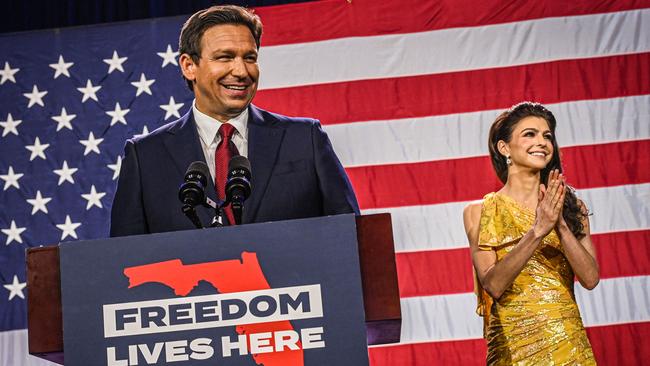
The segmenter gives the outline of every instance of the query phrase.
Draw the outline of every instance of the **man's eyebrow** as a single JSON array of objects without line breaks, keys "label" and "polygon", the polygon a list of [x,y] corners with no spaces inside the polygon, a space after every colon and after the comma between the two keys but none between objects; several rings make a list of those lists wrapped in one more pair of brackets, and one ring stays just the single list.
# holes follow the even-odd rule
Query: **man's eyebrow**
[{"label": "man's eyebrow", "polygon": [[[235,49],[231,48],[217,48],[219,49],[215,49],[208,52],[211,54],[224,53],[229,54],[233,54],[238,52]],[[258,54],[258,53],[257,49],[253,49],[246,51],[245,54]]]}]

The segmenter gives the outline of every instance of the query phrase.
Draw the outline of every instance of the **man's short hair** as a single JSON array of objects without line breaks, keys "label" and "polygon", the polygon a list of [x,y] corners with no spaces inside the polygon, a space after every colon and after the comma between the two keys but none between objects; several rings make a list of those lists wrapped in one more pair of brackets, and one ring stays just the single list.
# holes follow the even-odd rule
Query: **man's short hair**
[{"label": "man's short hair", "polygon": [[[213,6],[209,8],[201,10],[192,15],[185,23],[182,28],[179,39],[179,54],[187,53],[197,65],[200,61],[201,49],[201,39],[206,30],[216,25],[226,24],[243,25],[249,29],[255,41],[257,47],[259,50],[263,27],[260,18],[250,10],[239,6],[231,5],[225,5],[221,6]],[[188,80],[183,77],[186,81],[189,88],[193,91],[192,81]]]}]

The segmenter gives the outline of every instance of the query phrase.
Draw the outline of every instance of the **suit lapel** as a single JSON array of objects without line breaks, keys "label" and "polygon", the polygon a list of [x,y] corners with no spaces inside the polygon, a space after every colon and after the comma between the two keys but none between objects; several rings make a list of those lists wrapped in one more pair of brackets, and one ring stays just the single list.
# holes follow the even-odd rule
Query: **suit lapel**
[{"label": "suit lapel", "polygon": [[[164,144],[172,159],[181,177],[184,177],[186,171],[190,164],[195,161],[201,161],[205,162],[205,157],[202,150],[200,141],[191,110],[181,118],[174,127],[169,129],[164,139]],[[214,215],[212,209],[208,209],[197,207],[197,212],[205,225],[209,225],[210,221]],[[210,197],[214,199],[216,195],[214,183],[211,177],[208,177],[208,183],[206,189],[206,194]]]},{"label": "suit lapel", "polygon": [[251,104],[249,109],[248,132],[248,157],[251,163],[251,175],[252,193],[250,198],[244,203],[244,213],[243,222],[248,223],[253,222],[256,216],[257,211],[263,199],[274,167],[277,161],[278,154],[284,134],[284,129],[277,125],[275,120],[268,118],[264,120],[261,111]]}]

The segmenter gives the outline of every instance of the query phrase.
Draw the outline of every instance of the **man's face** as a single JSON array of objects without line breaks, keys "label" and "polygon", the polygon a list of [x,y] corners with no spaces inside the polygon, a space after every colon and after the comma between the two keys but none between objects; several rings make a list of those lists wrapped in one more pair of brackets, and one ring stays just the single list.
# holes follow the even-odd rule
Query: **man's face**
[{"label": "man's face", "polygon": [[259,68],[257,62],[258,53],[255,41],[249,29],[243,25],[224,24],[213,26],[205,31],[201,40],[201,53],[199,62],[195,63],[188,54],[181,55],[180,60],[183,73],[186,78],[194,81],[194,91],[197,108],[202,112],[223,122],[235,117],[247,108],[256,93],[259,75]]}]

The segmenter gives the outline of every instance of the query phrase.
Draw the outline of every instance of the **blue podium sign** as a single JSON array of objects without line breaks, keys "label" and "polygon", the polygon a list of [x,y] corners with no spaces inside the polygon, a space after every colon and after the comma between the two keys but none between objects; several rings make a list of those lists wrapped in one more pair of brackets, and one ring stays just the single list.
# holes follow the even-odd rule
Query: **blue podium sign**
[{"label": "blue podium sign", "polygon": [[318,218],[97,240],[62,243],[60,249],[65,365],[97,365],[120,366],[143,365],[242,365],[253,366],[368,365],[368,359],[355,221],[352,214]]}]

